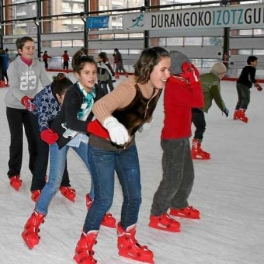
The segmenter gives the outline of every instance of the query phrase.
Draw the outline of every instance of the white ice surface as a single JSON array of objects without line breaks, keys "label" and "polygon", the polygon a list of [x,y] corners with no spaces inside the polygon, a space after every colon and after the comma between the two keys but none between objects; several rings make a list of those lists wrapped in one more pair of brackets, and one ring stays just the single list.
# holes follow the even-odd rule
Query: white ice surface
[{"label": "white ice surface", "polygon": [[[137,228],[137,237],[140,243],[145,244],[155,253],[155,264],[264,264],[264,146],[263,142],[264,120],[264,92],[259,93],[256,89],[252,89],[251,100],[247,114],[249,118],[248,124],[232,120],[233,110],[237,100],[235,82],[222,82],[222,95],[231,114],[227,119],[214,104],[206,116],[207,128],[204,139],[203,148],[211,154],[212,159],[208,161],[194,161],[196,179],[190,198],[188,203],[201,210],[201,219],[197,221],[193,220],[179,219],[181,226],[181,232],[174,234],[155,230],[148,227],[149,214],[153,196],[161,179],[162,172],[161,165],[160,131],[162,126],[163,112],[161,99],[155,111],[154,120],[151,130],[145,133],[137,135],[137,142],[140,159],[142,178],[142,191],[143,201],[141,206]],[[49,209],[49,213],[40,231],[41,239],[39,244],[33,250],[29,250],[22,241],[21,234],[24,225],[34,208],[34,204],[30,198],[31,175],[28,169],[28,161],[27,144],[25,139],[23,165],[21,173],[23,184],[19,193],[10,188],[7,176],[10,136],[5,111],[4,97],[7,89],[3,87],[0,91],[0,99],[2,103],[0,107],[0,151],[2,180],[0,182],[0,264],[67,264],[74,263],[73,258],[75,246],[80,236],[86,213],[85,196],[90,187],[90,175],[74,152],[69,151],[68,166],[72,186],[76,189],[77,198],[75,203],[69,202],[59,192],[53,199]],[[96,260],[101,264],[137,263],[118,257],[116,243],[116,231],[102,227],[98,237],[98,244],[94,247]],[[119,220],[122,200],[121,188],[116,180],[114,201],[110,212]],[[55,74],[49,73],[50,77]]]}]

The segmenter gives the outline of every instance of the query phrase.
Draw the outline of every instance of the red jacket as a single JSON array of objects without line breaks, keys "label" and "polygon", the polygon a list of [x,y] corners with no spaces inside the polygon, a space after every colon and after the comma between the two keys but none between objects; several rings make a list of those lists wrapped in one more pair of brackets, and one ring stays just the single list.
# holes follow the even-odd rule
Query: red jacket
[{"label": "red jacket", "polygon": [[192,108],[201,108],[204,104],[202,88],[200,82],[190,85],[184,78],[176,76],[171,76],[168,80],[165,87],[164,94],[164,125],[161,134],[161,139],[177,139],[186,138],[191,136],[192,112]]}]

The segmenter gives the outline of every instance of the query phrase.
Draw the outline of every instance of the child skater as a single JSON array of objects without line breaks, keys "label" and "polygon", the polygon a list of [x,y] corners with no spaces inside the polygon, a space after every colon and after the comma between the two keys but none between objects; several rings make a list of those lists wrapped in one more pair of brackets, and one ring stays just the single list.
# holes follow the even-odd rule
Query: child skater
[{"label": "child skater", "polygon": [[49,85],[50,81],[42,64],[39,60],[34,59],[35,46],[34,41],[31,37],[26,36],[21,38],[17,39],[16,44],[19,55],[14,61],[10,63],[7,73],[9,77],[9,81],[10,87],[7,91],[5,99],[6,107],[6,113],[11,136],[11,142],[9,150],[9,161],[8,163],[9,169],[7,174],[9,178],[11,187],[18,191],[22,185],[22,181],[20,178],[20,173],[22,164],[23,144],[23,126],[24,128],[28,143],[29,157],[29,169],[33,175],[36,153],[36,144],[32,126],[31,113],[27,110],[32,110],[33,105],[30,99],[35,96],[38,90],[39,80],[43,87]]},{"label": "child skater", "polygon": [[[62,103],[66,92],[69,87],[73,84],[63,73],[59,73],[58,75],[53,78],[53,82],[40,91],[34,98],[33,102],[36,107],[33,117],[33,125],[35,132],[37,144],[37,153],[35,169],[32,180],[31,189],[31,199],[35,202],[39,199],[40,194],[46,183],[46,179],[49,153],[49,144],[52,144],[56,142],[58,138],[58,135],[50,129],[50,125],[55,118],[58,114],[61,108]],[[74,190],[70,185],[68,172],[66,164],[61,184],[60,191],[65,197],[71,201],[74,201],[76,195]]]},{"label": "child skater", "polygon": [[93,112],[97,120],[91,122],[88,128],[90,134],[88,155],[91,169],[91,173],[95,188],[95,196],[93,204],[87,214],[80,239],[76,246],[74,258],[77,264],[86,263],[96,263],[93,249],[99,230],[100,224],[106,212],[112,204],[114,192],[114,177],[116,172],[123,190],[123,203],[121,211],[121,219],[117,229],[118,234],[117,245],[121,256],[142,262],[153,263],[153,253],[145,246],[141,246],[135,238],[139,209],[141,202],[141,190],[139,160],[135,140],[135,133],[144,123],[152,121],[152,114],[155,108],[163,88],[170,75],[170,60],[169,53],[164,49],[160,47],[152,47],[144,50],[134,67],[135,69],[134,76],[129,77],[128,79],[117,86],[113,91],[97,101],[93,107]]},{"label": "child skater", "polygon": [[[48,181],[43,189],[37,202],[33,213],[24,226],[24,230],[22,233],[22,238],[30,249],[39,243],[40,236],[39,238],[40,225],[44,222],[44,218],[47,214],[49,205],[53,197],[59,189],[61,182],[66,162],[66,158],[69,147],[71,147],[80,157],[84,162],[87,168],[89,169],[88,154],[88,144],[87,127],[93,116],[91,109],[95,100],[99,99],[104,95],[98,85],[96,85],[97,75],[97,70],[96,63],[91,57],[83,56],[82,51],[78,51],[73,58],[74,71],[78,81],[72,86],[68,90],[65,96],[61,111],[54,120],[51,126],[51,136],[54,136],[55,132],[58,136],[56,141],[56,134],[54,139],[55,143],[50,145],[50,169]],[[89,196],[93,199],[93,185]],[[110,221],[115,222],[115,219],[111,216]],[[108,216],[106,221],[109,221]]]},{"label": "child skater", "polygon": [[192,108],[192,121],[196,129],[195,130],[194,137],[192,143],[192,151],[191,149],[193,159],[200,159],[207,160],[211,158],[210,154],[202,149],[201,145],[206,127],[206,124],[204,112],[208,113],[209,110],[212,105],[213,99],[217,105],[222,112],[228,118],[229,111],[226,107],[221,95],[220,86],[221,79],[225,76],[227,70],[225,65],[220,62],[216,62],[212,67],[209,73],[202,74],[200,77],[202,85],[204,100],[205,103],[203,108]]},{"label": "child skater", "polygon": [[250,89],[253,83],[255,87],[256,87],[258,91],[262,91],[262,87],[259,84],[255,78],[256,72],[256,68],[258,64],[258,58],[255,56],[249,56],[247,60],[247,66],[244,67],[237,81],[236,87],[237,87],[238,100],[235,109],[234,116],[234,120],[240,120],[246,123],[248,122],[248,118],[245,114],[246,111],[250,102]]},{"label": "child skater", "polygon": [[[169,79],[166,85],[164,95],[164,125],[161,134],[161,146],[163,150],[162,162],[163,176],[159,186],[154,196],[151,211],[149,226],[156,229],[171,232],[180,232],[180,224],[177,220],[172,219],[170,215],[195,219],[199,219],[199,211],[190,206],[187,201],[192,189],[194,178],[194,173],[193,162],[191,157],[190,144],[189,139],[191,135],[192,107],[203,108],[203,95],[201,85],[199,81],[199,73],[193,64],[191,64],[187,56],[177,51],[170,52],[172,62],[171,71],[172,75]],[[167,212],[169,208],[171,209],[169,214]]]}]

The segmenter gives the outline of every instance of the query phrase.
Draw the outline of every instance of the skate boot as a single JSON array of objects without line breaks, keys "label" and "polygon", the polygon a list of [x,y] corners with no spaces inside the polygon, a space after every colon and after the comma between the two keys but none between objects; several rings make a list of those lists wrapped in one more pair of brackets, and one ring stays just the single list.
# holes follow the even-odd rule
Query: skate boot
[{"label": "skate boot", "polygon": [[248,122],[248,117],[245,116],[246,109],[241,109],[240,108],[239,113],[238,119],[246,123]]},{"label": "skate boot", "polygon": [[240,111],[239,110],[235,110],[233,117],[234,120],[238,120],[239,119]]},{"label": "skate boot", "polygon": [[207,160],[211,158],[210,155],[210,153],[204,151],[201,147],[201,143],[198,139],[194,138],[192,142],[192,147],[191,151],[192,159],[198,159]]},{"label": "skate boot", "polygon": [[31,193],[31,199],[36,203],[38,200],[40,196],[41,192],[41,190],[33,190]]},{"label": "skate boot", "polygon": [[180,232],[180,223],[177,221],[173,219],[166,213],[165,214],[158,216],[151,215],[150,218],[149,226],[153,228],[165,231],[172,232]]},{"label": "skate boot", "polygon": [[81,237],[76,246],[74,260],[75,260],[77,264],[94,264],[98,262],[93,258],[93,254],[94,256],[93,245],[97,243],[96,238],[98,234],[98,231],[92,231],[94,230],[90,231],[87,234],[83,233],[82,233]]},{"label": "skate boot", "polygon": [[119,222],[117,230],[118,234],[118,245],[119,255],[123,257],[132,259],[138,261],[148,263],[154,263],[154,259],[153,261],[154,256],[153,251],[149,250],[147,246],[141,246],[137,241],[135,237],[136,231],[136,227],[137,226],[133,225],[127,228],[127,231],[124,230],[120,223]]},{"label": "skate boot", "polygon": [[120,76],[117,72],[115,75],[115,79],[117,80],[121,77]]},{"label": "skate boot", "polygon": [[20,180],[20,175],[18,175],[10,177],[10,184],[16,191],[20,191],[19,190],[22,185],[22,180]]},{"label": "skate boot", "polygon": [[[111,213],[106,213],[101,223],[101,225],[111,228],[116,228],[116,220],[112,215]],[[90,195],[88,194],[86,194],[86,204],[88,211],[91,208],[93,201],[90,197]]]},{"label": "skate boot", "polygon": [[184,218],[195,219],[200,219],[200,214],[199,210],[196,209],[191,206],[188,207],[180,209],[173,209],[171,208],[169,213],[171,216],[175,216]]},{"label": "skate boot", "polygon": [[39,228],[42,223],[44,223],[44,219],[45,215],[38,213],[34,211],[31,216],[28,220],[24,227],[24,230],[21,235],[24,241],[28,247],[29,249],[33,249],[33,247],[39,243],[40,238],[39,234],[38,234],[40,230]]},{"label": "skate boot", "polygon": [[76,194],[75,189],[71,188],[72,187],[61,186],[60,189],[61,194],[69,200],[73,202],[75,202],[75,200]]}]

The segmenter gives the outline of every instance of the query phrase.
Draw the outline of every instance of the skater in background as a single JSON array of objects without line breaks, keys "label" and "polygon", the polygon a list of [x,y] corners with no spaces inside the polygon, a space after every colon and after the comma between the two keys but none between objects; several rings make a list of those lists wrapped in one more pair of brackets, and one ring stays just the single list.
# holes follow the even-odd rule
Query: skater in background
[{"label": "skater in background", "polygon": [[119,73],[123,72],[127,78],[128,76],[128,75],[125,69],[124,70],[123,61],[122,54],[120,52],[116,47],[114,50],[114,52],[115,56],[114,56],[116,63],[115,72],[118,77],[119,75]]},{"label": "skater in background", "polygon": [[34,173],[34,167],[37,153],[36,146],[36,142],[32,126],[31,113],[28,111],[35,107],[32,103],[32,99],[36,94],[38,90],[39,80],[43,87],[48,86],[51,82],[47,75],[43,64],[34,58],[35,47],[34,40],[30,37],[26,36],[21,38],[17,39],[16,44],[18,52],[21,56],[17,56],[15,60],[11,62],[8,68],[7,73],[9,80],[10,87],[7,91],[5,99],[6,107],[6,112],[10,133],[11,142],[9,150],[9,158],[8,165],[9,169],[7,174],[9,178],[11,187],[18,191],[22,185],[22,181],[20,178],[20,174],[22,162],[23,146],[23,128],[24,128],[28,143],[29,159],[29,169],[32,174]]},{"label": "skater in background", "polygon": [[202,85],[203,90],[204,102],[204,106],[201,108],[192,108],[192,121],[195,127],[194,137],[192,141],[192,159],[202,159],[206,160],[211,158],[210,154],[202,149],[201,145],[203,140],[203,136],[206,129],[206,125],[205,116],[204,112],[207,113],[212,105],[213,100],[214,101],[225,116],[228,117],[229,111],[226,107],[221,95],[221,90],[220,83],[222,79],[225,75],[227,70],[225,65],[220,62],[216,62],[212,67],[209,73],[202,74],[200,77]]},{"label": "skater in background", "polygon": [[[107,54],[104,52],[102,52],[98,54],[98,61],[97,65],[98,69],[98,83],[105,92],[107,95],[107,93],[113,91],[114,88],[113,83],[115,81],[114,78],[114,72],[111,66],[107,57]],[[109,91],[108,90],[109,87]]]},{"label": "skater in background", "polygon": [[8,48],[7,51],[2,50],[1,55],[0,53],[1,61],[1,71],[2,75],[1,73],[0,87],[9,87],[9,79],[7,74],[7,70],[9,65],[9,59],[10,61],[9,57],[8,52],[7,54]]},{"label": "skater in background", "polygon": [[63,56],[62,54],[63,64],[63,69],[64,69],[68,70],[69,66],[69,57],[68,52],[69,51],[65,50]]},{"label": "skater in background", "polygon": [[245,114],[246,111],[250,102],[250,89],[254,83],[254,85],[258,91],[262,91],[262,88],[255,78],[256,72],[256,68],[258,64],[258,58],[255,56],[249,56],[247,60],[247,64],[248,65],[243,68],[239,77],[236,84],[237,92],[238,96],[238,100],[236,105],[233,119],[236,120],[240,120],[246,123],[248,122],[248,118]]},{"label": "skater in background", "polygon": [[[22,237],[27,246],[31,249],[39,243],[39,236],[40,226],[44,221],[44,217],[48,214],[48,209],[52,199],[57,192],[61,184],[63,173],[66,163],[67,154],[70,147],[75,151],[85,164],[88,170],[90,169],[88,158],[88,144],[87,127],[93,117],[91,109],[95,101],[103,96],[103,92],[96,83],[97,77],[97,68],[96,63],[91,57],[83,56],[82,50],[76,52],[73,58],[74,72],[78,81],[67,90],[60,113],[56,117],[52,123],[49,131],[41,137],[50,142],[50,168],[48,180],[43,189],[37,202],[34,210],[31,216],[26,223],[22,233]],[[104,215],[101,221],[110,221],[115,223],[115,218]],[[90,198],[94,199],[93,188],[93,184],[91,184]]]},{"label": "skater in background", "polygon": [[[60,111],[63,101],[65,94],[69,87],[73,84],[63,73],[59,73],[58,75],[53,77],[53,82],[40,91],[34,98],[33,102],[36,107],[35,111],[32,116],[33,118],[34,129],[36,137],[37,147],[37,153],[35,169],[33,174],[31,188],[31,199],[35,202],[37,202],[41,192],[44,187],[46,183],[47,172],[49,152],[49,144],[55,143],[58,138],[58,135],[50,129],[50,125]],[[65,197],[71,201],[74,201],[76,195],[74,189],[70,186],[69,176],[66,163],[62,180],[60,187],[60,191]]]},{"label": "skater in background", "polygon": [[164,49],[160,47],[152,47],[144,50],[135,65],[135,73],[125,81],[121,83],[110,93],[101,99],[97,101],[93,107],[93,112],[97,119],[89,125],[88,130],[90,133],[88,155],[91,169],[91,173],[95,187],[95,199],[90,209],[87,214],[80,239],[77,244],[74,258],[77,264],[86,263],[96,263],[94,255],[93,247],[95,243],[103,216],[110,207],[113,201],[115,172],[116,172],[123,191],[123,202],[120,222],[117,228],[118,236],[117,243],[119,251],[119,255],[142,262],[153,263],[153,253],[145,246],[141,246],[137,241],[135,237],[139,210],[141,202],[141,193],[140,170],[137,149],[135,141],[135,133],[147,122],[151,122],[152,116],[163,88],[170,75],[170,62],[169,53]]},{"label": "skater in background", "polygon": [[[188,198],[192,190],[194,179],[194,171],[189,139],[191,135],[192,107],[202,108],[204,103],[201,84],[199,78],[199,72],[184,53],[176,51],[171,51],[171,75],[165,87],[164,96],[164,124],[161,133],[161,146],[163,151],[162,160],[163,175],[159,186],[154,196],[151,211],[149,226],[156,229],[171,232],[180,232],[180,223],[172,218],[172,216],[195,219],[200,219],[200,211],[189,205]],[[169,213],[166,212],[170,209]]]},{"label": "skater in background", "polygon": [[45,69],[48,69],[48,59],[51,59],[51,56],[48,55],[47,51],[44,51],[44,53],[42,57],[45,67]]}]

